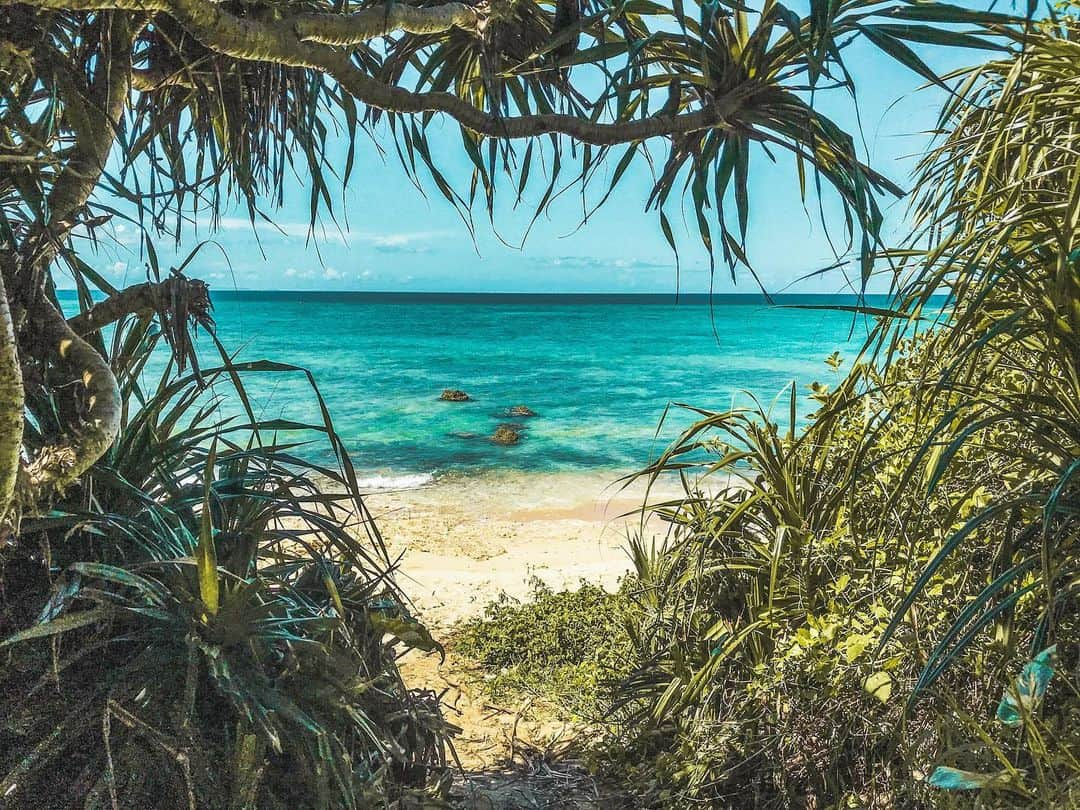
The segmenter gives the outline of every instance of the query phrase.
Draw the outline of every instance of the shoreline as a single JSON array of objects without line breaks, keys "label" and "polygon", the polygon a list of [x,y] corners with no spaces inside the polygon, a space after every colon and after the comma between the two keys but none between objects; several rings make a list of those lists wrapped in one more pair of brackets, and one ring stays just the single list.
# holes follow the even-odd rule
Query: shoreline
[{"label": "shoreline", "polygon": [[[445,631],[458,621],[480,615],[487,604],[498,598],[525,599],[532,593],[534,577],[555,590],[576,588],[583,579],[612,590],[632,566],[626,547],[629,535],[640,532],[655,540],[661,539],[669,527],[653,516],[641,520],[646,488],[641,480],[622,488],[611,471],[549,472],[500,471],[441,477],[411,489],[368,490],[363,497],[393,557],[400,557],[397,579],[419,618],[434,630]],[[678,480],[657,481],[650,493],[650,504],[682,495]]]}]

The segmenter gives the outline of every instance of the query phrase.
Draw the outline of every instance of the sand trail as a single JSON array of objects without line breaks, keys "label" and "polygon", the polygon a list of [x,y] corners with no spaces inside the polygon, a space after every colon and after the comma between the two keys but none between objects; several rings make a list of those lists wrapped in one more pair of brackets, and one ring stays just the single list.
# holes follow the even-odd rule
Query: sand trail
[{"label": "sand trail", "polygon": [[[620,490],[605,475],[564,473],[520,475],[507,474],[460,478],[413,490],[373,493],[365,499],[392,554],[401,556],[398,583],[414,603],[417,614],[435,630],[445,630],[461,619],[479,615],[486,604],[503,593],[518,600],[528,596],[534,576],[554,589],[573,588],[583,579],[612,589],[632,565],[626,550],[628,537],[642,530],[641,508],[645,493],[642,485]],[[666,527],[652,517],[643,527],[647,537],[661,538]],[[650,502],[674,497],[677,491],[670,485],[654,489]]]},{"label": "sand trail", "polygon": [[[653,517],[643,523],[639,510],[646,496],[642,485],[624,491],[610,486],[610,478],[593,474],[503,475],[456,479],[413,490],[375,493],[365,499],[392,553],[402,558],[397,582],[412,601],[415,611],[437,638],[450,632],[457,621],[481,615],[486,605],[503,594],[515,599],[527,599],[535,577],[554,589],[572,589],[585,580],[613,589],[632,566],[625,547],[628,536],[644,531],[646,538],[661,539],[667,528]],[[451,652],[444,663],[434,654],[409,653],[401,659],[402,675],[410,686],[428,688],[441,695],[447,720],[462,729],[454,745],[463,770],[456,788],[459,807],[475,810],[618,808],[628,806],[615,790],[599,785],[574,756],[583,741],[596,731],[562,722],[542,701],[524,696],[514,705],[498,705],[488,697],[480,671]],[[650,503],[673,498],[679,491],[670,485],[652,491]]]}]

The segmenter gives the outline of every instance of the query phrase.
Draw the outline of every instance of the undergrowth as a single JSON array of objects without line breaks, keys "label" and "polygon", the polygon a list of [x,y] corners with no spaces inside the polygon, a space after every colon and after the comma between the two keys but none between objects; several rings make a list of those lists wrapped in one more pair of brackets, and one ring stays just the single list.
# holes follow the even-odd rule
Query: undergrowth
[{"label": "undergrowth", "polygon": [[628,673],[632,658],[626,625],[631,607],[632,580],[624,580],[614,594],[583,580],[578,589],[556,591],[534,577],[530,599],[520,603],[504,595],[487,606],[484,616],[462,623],[451,642],[458,652],[482,666],[494,696],[503,698],[528,694],[537,696],[568,717],[590,721],[600,719],[610,699],[612,685]]}]

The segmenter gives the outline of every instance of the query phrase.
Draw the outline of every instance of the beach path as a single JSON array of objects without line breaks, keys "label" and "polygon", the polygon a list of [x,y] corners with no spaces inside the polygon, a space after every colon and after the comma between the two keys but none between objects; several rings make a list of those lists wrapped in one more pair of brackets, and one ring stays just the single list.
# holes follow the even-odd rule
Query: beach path
[{"label": "beach path", "polygon": [[[556,590],[577,588],[583,580],[613,589],[632,566],[625,546],[629,536],[643,530],[658,540],[666,528],[653,518],[643,525],[639,510],[646,496],[642,485],[621,489],[601,474],[550,474],[498,474],[454,479],[418,489],[374,493],[365,499],[393,555],[402,554],[398,580],[418,616],[438,638],[446,636],[458,621],[482,615],[486,605],[503,595],[524,601],[532,591],[534,577]],[[465,809],[618,807],[572,756],[589,730],[560,721],[542,702],[523,697],[516,705],[497,705],[486,692],[481,671],[452,652],[442,664],[435,654],[408,653],[399,662],[407,684],[441,693],[447,720],[461,728],[454,745],[463,770],[458,792]],[[651,492],[650,503],[675,497],[675,488]]]}]

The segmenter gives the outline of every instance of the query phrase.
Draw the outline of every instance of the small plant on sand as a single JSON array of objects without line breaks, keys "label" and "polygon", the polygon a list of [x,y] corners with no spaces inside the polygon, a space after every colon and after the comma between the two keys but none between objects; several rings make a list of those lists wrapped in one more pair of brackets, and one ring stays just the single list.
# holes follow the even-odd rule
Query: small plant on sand
[{"label": "small plant on sand", "polygon": [[582,580],[578,589],[555,591],[536,578],[530,598],[521,604],[504,596],[488,605],[483,617],[464,622],[454,635],[453,649],[480,664],[489,679],[491,689],[498,696],[533,694],[569,716],[590,721],[599,719],[610,698],[610,687],[628,672],[631,650],[626,630],[632,583],[625,579],[614,594]]}]

